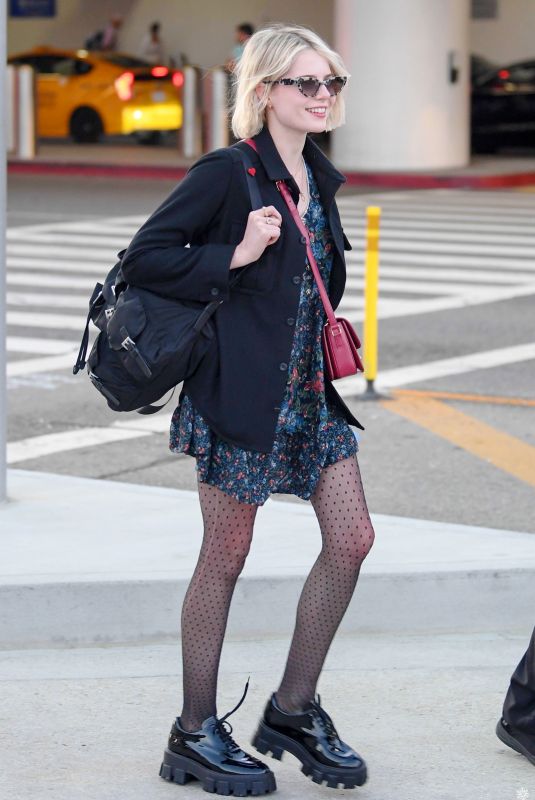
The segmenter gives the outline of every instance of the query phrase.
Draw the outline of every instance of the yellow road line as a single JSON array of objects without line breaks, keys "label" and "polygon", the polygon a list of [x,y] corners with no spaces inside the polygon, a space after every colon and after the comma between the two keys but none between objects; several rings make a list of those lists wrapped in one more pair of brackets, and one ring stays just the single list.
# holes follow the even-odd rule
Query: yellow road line
[{"label": "yellow road line", "polygon": [[412,396],[398,396],[393,399],[380,401],[384,407],[445,439],[502,470],[535,487],[535,448],[514,437],[500,431],[435,399]]},{"label": "yellow road line", "polygon": [[392,393],[397,396],[431,397],[429,398],[456,400],[489,404],[508,405],[526,407],[535,407],[535,399],[493,396],[443,391],[423,390],[397,389]]}]

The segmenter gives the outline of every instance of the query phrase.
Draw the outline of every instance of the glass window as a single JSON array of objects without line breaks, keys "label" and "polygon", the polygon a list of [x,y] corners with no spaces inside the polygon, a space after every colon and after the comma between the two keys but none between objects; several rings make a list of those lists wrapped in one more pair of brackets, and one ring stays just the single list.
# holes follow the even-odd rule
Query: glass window
[{"label": "glass window", "polygon": [[69,58],[63,58],[65,59],[58,60],[54,66],[53,72],[65,76],[70,76],[75,74],[75,59]]},{"label": "glass window", "polygon": [[105,54],[104,60],[121,67],[130,68],[152,66],[147,61],[134,57],[123,54]]},{"label": "glass window", "polygon": [[508,71],[510,72],[509,81],[518,84],[535,83],[535,63],[526,63],[514,66]]}]

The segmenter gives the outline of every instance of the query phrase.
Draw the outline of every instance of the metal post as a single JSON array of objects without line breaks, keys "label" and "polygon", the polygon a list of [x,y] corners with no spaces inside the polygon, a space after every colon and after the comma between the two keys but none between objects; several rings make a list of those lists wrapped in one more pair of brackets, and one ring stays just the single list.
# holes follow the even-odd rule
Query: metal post
[{"label": "metal post", "polygon": [[377,376],[378,356],[378,320],[377,316],[379,267],[379,227],[381,211],[379,207],[369,206],[367,210],[367,225],[365,267],[365,306],[364,329],[364,354],[365,376],[367,382],[366,395],[371,400],[378,396],[374,383]]},{"label": "metal post", "polygon": [[228,146],[229,142],[228,113],[228,75],[223,69],[212,69],[203,78],[204,139],[203,143],[205,152],[218,148]]},{"label": "metal post", "polygon": [[8,153],[13,153],[17,145],[17,70],[13,65],[8,65],[6,77],[6,118],[7,122],[6,135],[6,148]]},{"label": "metal post", "polygon": [[198,157],[202,152],[201,119],[199,69],[190,65],[183,67],[184,81],[182,92],[183,112],[183,122],[181,134],[182,150],[182,154],[186,157]]},{"label": "metal post", "polygon": [[212,116],[213,133],[212,134],[212,149],[227,147],[229,143],[228,104],[228,73],[222,69],[218,69],[213,71],[213,92],[212,99],[213,103]]},{"label": "metal post", "polygon": [[35,157],[36,153],[35,94],[35,76],[34,71],[29,65],[23,65],[18,68],[18,82],[17,126],[18,130],[17,155],[20,159],[31,159]]},{"label": "metal post", "polygon": [[[6,94],[3,90],[0,94],[0,503],[4,503],[7,498],[6,475],[7,470],[6,455],[7,425],[6,348],[6,239],[5,235],[6,221],[6,132],[5,128],[6,112]],[[5,86],[6,76],[6,21],[7,15],[6,0],[0,0],[0,86]]]}]

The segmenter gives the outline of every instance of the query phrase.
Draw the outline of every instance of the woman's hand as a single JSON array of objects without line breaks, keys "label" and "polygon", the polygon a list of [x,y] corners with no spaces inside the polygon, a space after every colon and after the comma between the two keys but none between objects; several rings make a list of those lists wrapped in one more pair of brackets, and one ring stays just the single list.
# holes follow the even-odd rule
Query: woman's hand
[{"label": "woman's hand", "polygon": [[266,248],[277,241],[280,235],[282,218],[275,206],[269,206],[249,213],[247,224],[243,240],[236,248],[229,269],[239,268],[258,260]]}]

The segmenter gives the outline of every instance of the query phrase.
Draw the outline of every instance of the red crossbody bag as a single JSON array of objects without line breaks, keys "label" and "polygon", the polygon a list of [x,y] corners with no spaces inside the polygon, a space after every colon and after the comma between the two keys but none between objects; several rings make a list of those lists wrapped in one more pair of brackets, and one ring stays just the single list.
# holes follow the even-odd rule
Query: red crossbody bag
[{"label": "red crossbody bag", "polygon": [[[335,317],[334,312],[314,257],[311,246],[309,233],[300,216],[298,210],[284,181],[280,180],[276,182],[277,188],[282,195],[299,230],[306,240],[307,257],[314,276],[327,317],[322,333],[322,339],[325,373],[330,381],[356,374],[365,370],[358,353],[361,343],[357,334],[352,326],[345,318]],[[257,151],[255,141],[247,138],[245,142]]]}]

